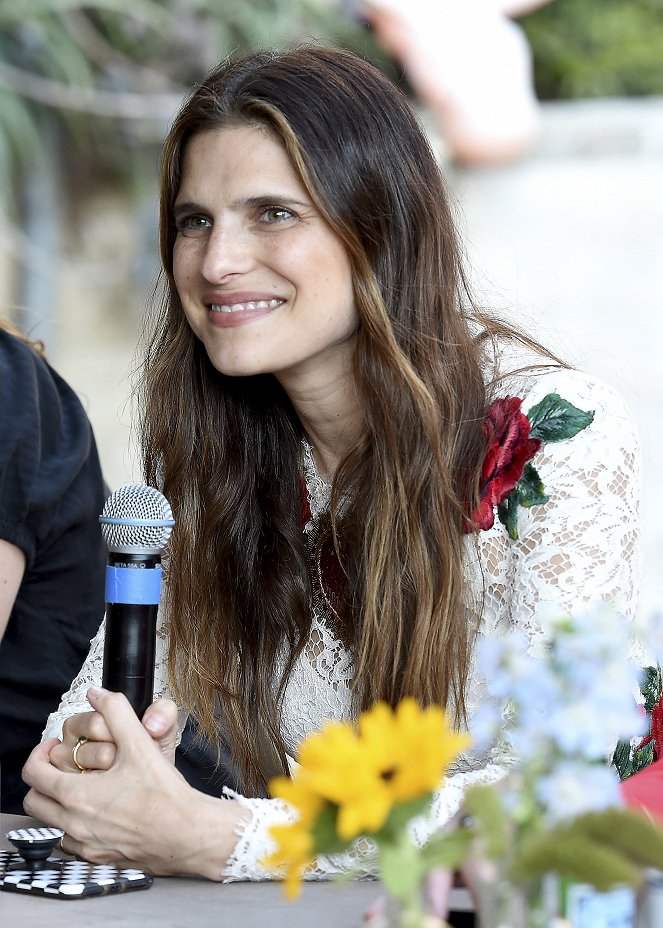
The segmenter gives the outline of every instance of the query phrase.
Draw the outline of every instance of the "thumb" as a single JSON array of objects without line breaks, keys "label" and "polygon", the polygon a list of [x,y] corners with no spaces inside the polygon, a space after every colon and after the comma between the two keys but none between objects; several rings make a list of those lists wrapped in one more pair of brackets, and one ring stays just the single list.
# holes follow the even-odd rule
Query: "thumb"
[{"label": "thumb", "polygon": [[127,698],[123,693],[113,692],[101,687],[90,687],[87,692],[88,701],[94,710],[100,713],[105,721],[112,739],[117,747],[118,753],[129,749],[133,752],[141,743],[151,748],[152,739],[141,724]]},{"label": "thumb", "polygon": [[158,699],[147,708],[142,718],[142,724],[156,742],[162,752],[169,760],[174,761],[177,738],[177,706],[171,699]]}]

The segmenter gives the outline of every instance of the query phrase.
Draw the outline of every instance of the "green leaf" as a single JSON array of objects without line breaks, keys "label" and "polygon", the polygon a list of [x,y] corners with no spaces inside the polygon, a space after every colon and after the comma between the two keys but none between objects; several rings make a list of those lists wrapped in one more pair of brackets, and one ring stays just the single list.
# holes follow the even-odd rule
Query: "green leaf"
[{"label": "green leaf", "polygon": [[549,496],[545,492],[544,485],[535,467],[529,461],[524,468],[523,475],[516,488],[518,495],[518,501],[523,507],[528,508],[534,505],[539,505],[545,503],[549,500]]},{"label": "green leaf", "polygon": [[324,854],[339,853],[347,849],[353,843],[338,837],[337,830],[338,806],[332,803],[327,803],[317,817],[312,830],[315,854]]},{"label": "green leaf", "polygon": [[580,834],[574,834],[567,828],[559,828],[535,836],[526,841],[510,867],[510,878],[519,883],[524,883],[550,872],[554,872],[572,879],[590,884],[600,891],[606,891],[617,884],[639,885],[643,878],[642,872],[622,854]]},{"label": "green leaf", "polygon": [[583,836],[595,841],[605,848],[610,848],[619,853],[633,865],[663,869],[663,830],[656,826],[642,813],[632,809],[615,807],[598,812],[589,813],[575,820],[569,827],[569,833]]},{"label": "green leaf", "polygon": [[632,773],[635,773],[652,764],[654,760],[655,742],[652,740],[634,753],[631,763],[632,765]]},{"label": "green leaf", "polygon": [[474,839],[473,833],[468,829],[460,829],[447,834],[439,833],[433,836],[421,850],[420,856],[427,872],[438,867],[455,868],[461,863],[466,856],[471,843]]},{"label": "green leaf", "polygon": [[631,740],[623,739],[618,741],[613,754],[612,763],[615,767],[621,780],[627,779],[634,773],[631,756]]},{"label": "green leaf", "polygon": [[393,836],[395,838],[404,830],[412,818],[424,814],[428,808],[432,799],[432,793],[427,793],[422,796],[407,802],[399,803],[393,806],[385,823],[381,830],[381,834]]},{"label": "green leaf", "polygon": [[467,813],[476,820],[476,826],[473,830],[480,835],[484,843],[485,854],[490,858],[495,859],[503,856],[506,852],[509,840],[509,822],[500,798],[493,786],[487,786],[476,785],[469,788],[466,792],[464,800],[464,808]]},{"label": "green leaf", "polygon": [[514,541],[518,540],[518,530],[517,526],[518,512],[518,497],[517,490],[513,490],[497,508],[499,521],[507,528],[508,536]]},{"label": "green leaf", "polygon": [[416,890],[425,872],[419,849],[409,842],[390,843],[380,846],[379,863],[381,876],[385,886],[394,897],[403,900],[408,899]]},{"label": "green leaf", "polygon": [[556,393],[549,393],[526,414],[532,426],[531,437],[540,439],[544,442],[556,442],[572,438],[591,423],[594,417],[594,411],[588,412],[581,410],[562,398]]},{"label": "green leaf", "polygon": [[643,667],[641,685],[641,692],[644,699],[644,704],[646,711],[651,712],[655,705],[661,698],[663,694],[663,688],[661,674],[661,669],[659,665]]}]

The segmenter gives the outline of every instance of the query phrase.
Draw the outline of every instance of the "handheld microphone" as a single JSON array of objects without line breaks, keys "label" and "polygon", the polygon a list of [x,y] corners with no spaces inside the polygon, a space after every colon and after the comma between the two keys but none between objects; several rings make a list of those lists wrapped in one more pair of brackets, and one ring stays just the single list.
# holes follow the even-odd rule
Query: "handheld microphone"
[{"label": "handheld microphone", "polygon": [[107,689],[125,694],[140,718],[153,699],[157,614],[160,597],[162,572],[160,555],[168,540],[175,523],[169,503],[157,489],[143,485],[125,485],[116,490],[108,499],[99,518],[103,536],[109,550],[105,587],[106,613],[102,684]]}]

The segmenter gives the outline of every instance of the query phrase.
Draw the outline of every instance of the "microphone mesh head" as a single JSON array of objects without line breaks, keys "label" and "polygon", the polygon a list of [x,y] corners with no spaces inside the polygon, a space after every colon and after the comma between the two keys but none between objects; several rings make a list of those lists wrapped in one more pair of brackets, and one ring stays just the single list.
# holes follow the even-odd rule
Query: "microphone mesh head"
[{"label": "microphone mesh head", "polygon": [[99,518],[104,539],[111,552],[135,554],[159,554],[165,546],[175,523],[170,505],[164,496],[155,488],[144,485],[129,484],[120,487],[109,497]]}]

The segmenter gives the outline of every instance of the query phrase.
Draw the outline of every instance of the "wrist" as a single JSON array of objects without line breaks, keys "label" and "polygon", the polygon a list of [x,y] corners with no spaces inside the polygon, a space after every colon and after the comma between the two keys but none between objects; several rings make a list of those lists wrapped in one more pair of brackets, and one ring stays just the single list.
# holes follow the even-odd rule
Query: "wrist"
[{"label": "wrist", "polygon": [[237,832],[239,824],[250,817],[251,813],[236,801],[212,797],[194,790],[196,801],[196,808],[188,826],[193,843],[190,856],[187,857],[186,872],[215,881],[221,881],[229,859],[234,851],[238,839]]}]

